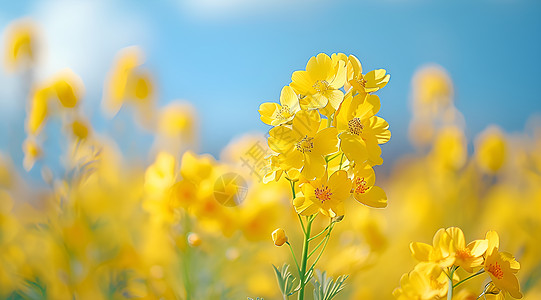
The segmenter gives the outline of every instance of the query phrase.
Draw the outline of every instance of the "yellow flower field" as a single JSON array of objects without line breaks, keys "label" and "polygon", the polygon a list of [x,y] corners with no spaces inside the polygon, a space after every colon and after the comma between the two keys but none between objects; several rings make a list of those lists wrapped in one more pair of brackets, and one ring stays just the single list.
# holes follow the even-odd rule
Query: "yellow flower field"
[{"label": "yellow flower field", "polygon": [[[22,160],[4,150],[0,155],[0,299],[435,299],[540,299],[541,287],[541,126],[520,134],[509,134],[495,124],[488,127],[469,144],[463,114],[455,107],[455,88],[448,72],[438,65],[421,66],[411,80],[411,117],[408,138],[416,149],[390,163],[384,160],[394,123],[381,117],[380,108],[394,105],[379,92],[393,84],[394,75],[384,69],[363,69],[364,58],[357,53],[315,53],[298,64],[305,68],[292,71],[284,86],[273,86],[277,98],[266,102],[254,95],[260,106],[251,116],[225,115],[223,120],[198,119],[195,106],[188,101],[159,102],[158,76],[145,65],[145,49],[135,46],[119,49],[102,86],[99,114],[111,123],[123,113],[153,139],[151,149],[143,155],[126,155],[124,145],[94,123],[83,105],[89,92],[80,76],[67,68],[44,80],[34,77],[38,55],[45,45],[36,22],[24,18],[3,29],[4,68],[24,89],[24,136],[16,146]],[[197,151],[199,122],[227,122],[237,118],[259,118],[268,128],[268,134],[246,133],[223,148],[219,158]],[[382,165],[391,171],[381,172]]]}]

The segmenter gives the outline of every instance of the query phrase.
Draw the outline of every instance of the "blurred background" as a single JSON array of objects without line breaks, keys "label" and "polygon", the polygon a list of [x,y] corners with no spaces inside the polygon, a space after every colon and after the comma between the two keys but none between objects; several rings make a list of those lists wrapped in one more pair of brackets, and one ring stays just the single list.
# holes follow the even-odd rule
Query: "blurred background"
[{"label": "blurred background", "polygon": [[[320,52],[353,54],[361,61],[364,73],[381,68],[391,75],[389,84],[377,92],[382,104],[378,115],[388,121],[393,138],[381,147],[384,164],[376,167],[376,184],[386,190],[389,206],[377,210],[348,200],[344,221],[338,224],[318,266],[332,276],[351,274],[340,299],[388,299],[415,265],[408,246],[415,241],[429,243],[437,229],[458,226],[465,232],[467,242],[484,238],[488,229],[499,232],[501,249],[511,252],[522,263],[518,276],[525,299],[536,299],[541,292],[541,222],[538,213],[541,209],[541,49],[541,2],[533,0],[367,0],[359,1],[293,0],[75,1],[6,1],[0,10],[0,26],[3,37],[0,55],[6,62],[0,73],[0,299],[121,299],[125,298],[172,299],[244,299],[248,296],[277,299],[279,294],[271,264],[293,263],[287,249],[274,247],[270,237],[275,228],[283,226],[296,250],[300,251],[300,231],[289,184],[284,180],[262,185],[261,176],[242,161],[255,145],[266,145],[265,134],[271,128],[260,120],[258,109],[262,102],[279,102],[281,88],[290,83],[293,71],[305,69],[308,60]],[[30,61],[10,69],[10,53],[28,43],[32,45]],[[221,186],[227,201],[216,202],[217,183],[228,173],[241,174],[243,184]],[[489,278],[469,283],[454,299],[475,299]],[[321,231],[329,220],[319,217],[313,227]],[[31,38],[24,31],[33,23]]]},{"label": "blurred background", "polygon": [[[13,18],[30,17],[39,25],[43,39],[42,52],[35,76],[43,79],[68,66],[82,78],[86,88],[84,110],[97,131],[107,133],[124,142],[124,151],[148,152],[149,140],[143,132],[121,130],[130,126],[115,126],[99,115],[99,104],[102,97],[104,80],[118,50],[131,45],[139,45],[145,52],[146,64],[155,79],[158,104],[163,106],[174,99],[188,100],[195,106],[200,117],[200,151],[217,156],[222,148],[234,137],[248,131],[266,132],[269,128],[258,119],[257,109],[261,102],[278,101],[281,86],[289,84],[292,71],[303,69],[309,57],[321,52],[329,53],[340,52],[357,55],[366,70],[385,68],[391,75],[391,84],[381,92],[382,104],[381,116],[390,122],[393,138],[383,148],[383,158],[392,161],[402,153],[411,150],[407,130],[410,117],[411,80],[415,71],[427,63],[437,63],[447,70],[455,86],[455,102],[467,125],[466,135],[470,141],[488,125],[496,123],[506,132],[522,131],[533,116],[541,110],[540,93],[541,41],[538,37],[541,30],[541,2],[530,0],[434,1],[423,0],[345,1],[306,0],[286,1],[211,0],[159,1],[150,3],[143,1],[14,1],[3,3],[0,15],[0,25],[3,29]],[[0,92],[2,128],[10,128],[23,113],[21,87],[15,76],[7,75],[1,70],[2,88]],[[0,149],[6,150],[12,143],[18,151],[20,143],[9,137],[11,130],[0,131]]]}]

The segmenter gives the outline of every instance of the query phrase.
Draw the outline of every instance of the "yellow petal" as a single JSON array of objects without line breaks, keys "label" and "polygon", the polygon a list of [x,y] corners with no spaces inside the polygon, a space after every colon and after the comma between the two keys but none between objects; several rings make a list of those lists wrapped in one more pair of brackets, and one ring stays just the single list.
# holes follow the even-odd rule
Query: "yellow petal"
[{"label": "yellow petal", "polygon": [[328,183],[329,188],[332,192],[332,197],[333,201],[337,201],[342,202],[346,200],[350,195],[351,180],[348,177],[347,172],[343,170],[340,170],[333,173],[330,177]]},{"label": "yellow petal", "polygon": [[427,244],[419,242],[413,242],[411,243],[410,244],[410,249],[413,257],[419,261],[429,261],[431,251],[432,251],[433,247]]},{"label": "yellow petal", "polygon": [[463,249],[466,247],[464,234],[463,232],[460,228],[456,227],[451,227],[446,229],[447,232],[450,236],[453,242],[455,249]]},{"label": "yellow petal", "polygon": [[375,136],[377,139],[377,143],[379,144],[383,144],[389,141],[391,136],[391,133],[389,129],[389,124],[382,118],[377,116],[373,116],[368,120],[367,125],[364,130]]},{"label": "yellow petal", "polygon": [[325,172],[325,159],[321,155],[317,154],[305,153],[304,166],[301,172],[302,176],[309,180],[316,178],[321,178]]},{"label": "yellow petal", "polygon": [[291,79],[292,81],[290,84],[291,88],[293,88],[296,93],[299,94],[303,95],[307,95],[312,88],[313,84],[312,80],[309,73],[305,71],[295,71],[292,75]]},{"label": "yellow petal", "polygon": [[274,151],[280,153],[287,153],[292,150],[295,145],[301,138],[300,134],[288,127],[284,126],[276,126],[269,131],[268,146]]},{"label": "yellow petal", "polygon": [[320,115],[317,111],[305,111],[303,110],[298,112],[295,116],[293,120],[292,128],[299,136],[304,137],[304,136],[313,137],[315,136],[319,128],[321,120]]},{"label": "yellow petal", "polygon": [[267,103],[262,103],[259,108],[260,118],[263,123],[270,125],[274,125],[275,119],[276,111],[280,109],[279,104],[270,102],[265,102]]},{"label": "yellow petal", "polygon": [[298,97],[296,93],[294,91],[290,86],[284,86],[282,89],[280,98],[280,102],[282,106],[287,106],[290,110],[293,113],[297,112],[300,108]]},{"label": "yellow petal", "polygon": [[353,161],[358,164],[363,164],[368,158],[368,152],[366,146],[366,144],[359,136],[351,134],[346,131],[339,136],[340,140],[340,146],[342,150],[348,159],[348,160]]},{"label": "yellow petal", "polygon": [[328,102],[334,109],[338,109],[338,108],[344,99],[344,93],[340,90],[333,90],[325,92],[325,95],[328,100]]},{"label": "yellow petal", "polygon": [[488,240],[488,245],[486,253],[488,257],[489,256],[490,256],[494,250],[495,249],[499,248],[499,237],[496,231],[488,231],[486,235],[486,239]]},{"label": "yellow petal", "polygon": [[387,197],[383,189],[377,186],[372,186],[367,192],[362,194],[360,193],[355,193],[354,198],[361,203],[371,207],[378,208],[383,208],[387,207]]},{"label": "yellow petal", "polygon": [[334,153],[338,151],[338,144],[337,131],[335,127],[329,127],[322,130],[315,135],[314,140],[314,147],[312,153],[317,154],[324,156]]},{"label": "yellow petal", "polygon": [[483,255],[486,251],[488,247],[488,240],[484,239],[482,240],[475,240],[469,243],[467,247],[472,256],[477,257]]}]

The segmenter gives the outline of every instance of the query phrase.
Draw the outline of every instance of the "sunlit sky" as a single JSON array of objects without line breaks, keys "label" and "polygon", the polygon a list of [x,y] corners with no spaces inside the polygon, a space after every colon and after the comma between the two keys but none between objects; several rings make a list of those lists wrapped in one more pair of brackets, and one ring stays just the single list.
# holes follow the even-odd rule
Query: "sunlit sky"
[{"label": "sunlit sky", "polygon": [[[383,159],[395,157],[409,149],[407,126],[411,115],[409,104],[411,79],[416,69],[428,63],[436,63],[448,70],[454,82],[456,107],[464,114],[470,141],[489,124],[497,124],[506,132],[523,131],[529,117],[541,112],[541,2],[533,0],[492,0],[464,1],[414,0],[315,1],[251,0],[121,1],[94,0],[70,1],[5,1],[0,12],[0,25],[2,29],[12,20],[26,16],[33,18],[41,27],[47,42],[45,58],[37,74],[42,79],[67,66],[80,75],[86,85],[85,111],[91,118],[97,131],[109,131],[107,120],[101,116],[99,107],[104,79],[117,51],[125,46],[140,45],[146,53],[147,65],[157,79],[160,106],[174,99],[188,100],[197,107],[201,123],[201,151],[216,155],[232,138],[246,132],[263,132],[270,129],[259,120],[258,107],[261,102],[277,101],[283,85],[289,84],[292,72],[304,68],[309,58],[321,52],[354,54],[360,59],[365,70],[384,68],[391,74],[391,82],[379,93],[382,103],[381,116],[389,121],[393,137],[383,148]],[[1,71],[0,110],[2,128],[23,124],[12,120],[23,112],[16,103],[22,102],[19,79]],[[2,129],[0,149],[21,147]],[[148,149],[149,137],[142,134],[131,143],[137,148]]]}]

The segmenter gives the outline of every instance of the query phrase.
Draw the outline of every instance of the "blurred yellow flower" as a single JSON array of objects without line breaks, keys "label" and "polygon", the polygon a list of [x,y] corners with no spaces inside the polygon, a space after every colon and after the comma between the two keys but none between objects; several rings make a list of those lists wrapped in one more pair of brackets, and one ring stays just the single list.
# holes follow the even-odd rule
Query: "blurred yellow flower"
[{"label": "blurred yellow flower", "polygon": [[343,99],[344,93],[339,89],[344,86],[346,75],[345,63],[341,61],[334,65],[331,58],[326,53],[321,53],[316,56],[311,57],[307,64],[305,71],[295,71],[292,75],[291,79],[292,81],[290,85],[296,93],[306,97],[302,99],[301,105],[307,109],[313,109],[324,108],[329,102],[335,110],[337,109]]},{"label": "blurred yellow flower", "polygon": [[31,99],[30,106],[30,110],[27,117],[27,129],[28,133],[34,135],[38,134],[41,129],[46,118],[48,113],[48,101],[50,94],[50,90],[47,86],[42,88],[39,88],[33,91],[33,95]]},{"label": "blurred yellow flower", "polygon": [[31,67],[35,62],[37,51],[37,27],[33,22],[28,19],[22,19],[13,22],[7,27],[4,33],[4,39],[5,47],[4,51],[5,55],[4,60],[7,71],[14,71],[18,69],[25,69]]},{"label": "blurred yellow flower", "polygon": [[27,138],[23,143],[23,149],[24,155],[23,166],[26,171],[30,171],[32,168],[37,159],[41,158],[43,154],[42,150],[39,144],[32,138]]},{"label": "blurred yellow flower", "polygon": [[75,120],[71,123],[70,130],[71,128],[71,133],[77,138],[81,140],[83,140],[87,138],[89,134],[89,128],[87,123],[81,120]]},{"label": "blurred yellow flower", "polygon": [[475,158],[480,168],[487,173],[495,173],[500,169],[506,160],[507,146],[505,138],[499,127],[491,126],[481,133],[478,137],[476,141]]},{"label": "blurred yellow flower", "polygon": [[149,73],[137,69],[144,61],[143,53],[139,47],[132,46],[120,50],[116,56],[112,68],[109,73],[104,85],[104,95],[102,103],[103,108],[108,115],[114,116],[120,109],[125,100],[130,99],[136,100],[144,104],[148,104],[147,101],[152,95],[153,91],[152,82]]},{"label": "blurred yellow flower", "polygon": [[76,106],[80,100],[84,92],[84,86],[82,80],[75,73],[68,69],[59,73],[55,78],[52,84],[51,88],[54,92],[62,105],[67,108],[72,108]]},{"label": "blurred yellow flower", "polygon": [[187,238],[189,245],[193,247],[197,247],[201,245],[202,241],[200,237],[197,233],[190,233]]},{"label": "blurred yellow flower", "polygon": [[451,126],[443,129],[438,133],[432,149],[432,156],[435,161],[435,166],[447,170],[456,171],[462,167],[463,167],[467,159],[466,139],[463,132],[458,127]]},{"label": "blurred yellow flower", "polygon": [[[422,300],[439,299],[443,299],[446,295],[448,291],[448,278],[438,264],[430,263],[420,263],[415,266],[414,270],[407,274],[402,275],[400,282],[400,287],[393,291],[393,296],[397,299],[402,300],[417,299]],[[458,281],[458,276],[453,276],[453,281]]]},{"label": "blurred yellow flower", "polygon": [[453,88],[451,80],[447,72],[440,65],[429,65],[421,68],[415,73],[412,84],[413,86],[413,93],[414,111],[416,114],[427,115],[433,115],[447,108],[452,102],[453,92]]}]

